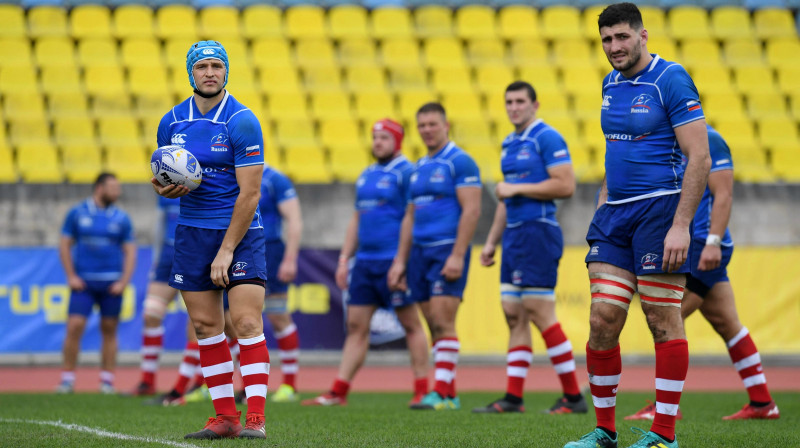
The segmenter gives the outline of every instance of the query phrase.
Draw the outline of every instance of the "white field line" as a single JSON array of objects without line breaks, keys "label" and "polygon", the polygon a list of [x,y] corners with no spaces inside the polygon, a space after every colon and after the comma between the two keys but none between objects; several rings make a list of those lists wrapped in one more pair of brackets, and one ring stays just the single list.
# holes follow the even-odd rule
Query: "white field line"
[{"label": "white field line", "polygon": [[46,421],[36,420],[16,419],[0,418],[0,423],[14,423],[33,424],[54,426],[63,429],[88,433],[96,436],[116,439],[121,440],[127,440],[150,443],[155,443],[180,448],[196,448],[198,446],[186,443],[182,443],[150,437],[143,437],[107,431],[100,429],[80,425],[64,423],[60,421]]}]

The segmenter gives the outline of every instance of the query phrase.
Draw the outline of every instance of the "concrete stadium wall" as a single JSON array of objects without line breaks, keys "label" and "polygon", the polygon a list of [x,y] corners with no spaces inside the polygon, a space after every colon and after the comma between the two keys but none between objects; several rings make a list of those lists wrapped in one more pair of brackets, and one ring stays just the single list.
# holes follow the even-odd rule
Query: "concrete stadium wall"
[{"label": "concrete stadium wall", "polygon": [[[90,185],[58,184],[0,184],[0,246],[53,246],[57,244],[64,216],[70,207],[90,194]],[[730,226],[736,243],[742,245],[800,245],[800,185],[769,185],[737,184],[734,191],[735,197]],[[301,201],[305,224],[302,243],[304,247],[335,248],[340,246],[349,219],[353,212],[354,188],[352,184],[326,184],[322,185],[297,185],[297,191]],[[583,245],[585,233],[592,216],[597,185],[581,184],[572,199],[561,201],[559,208],[559,219],[568,245]],[[156,199],[151,187],[145,183],[124,185],[120,205],[132,215],[138,243],[143,245],[152,244],[156,215]],[[482,244],[490,226],[496,202],[487,187],[483,189],[483,213],[476,233],[475,244]]]}]

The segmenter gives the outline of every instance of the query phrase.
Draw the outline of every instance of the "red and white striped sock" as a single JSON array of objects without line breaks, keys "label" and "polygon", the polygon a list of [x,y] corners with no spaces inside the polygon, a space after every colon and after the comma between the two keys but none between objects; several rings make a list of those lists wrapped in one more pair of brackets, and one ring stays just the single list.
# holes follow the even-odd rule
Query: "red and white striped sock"
[{"label": "red and white striped sock", "polygon": [[414,379],[414,395],[425,395],[429,392],[428,385],[428,377],[420,377]]},{"label": "red and white striped sock", "polygon": [[670,440],[675,440],[675,424],[681,396],[688,369],[689,359],[688,342],[684,339],[678,339],[655,344],[656,370],[655,386],[656,390],[656,413],[650,430]]},{"label": "red and white striped sock", "polygon": [[573,348],[562,329],[560,323],[556,323],[542,332],[548,355],[561,383],[564,395],[580,395],[580,390],[575,372],[576,366],[573,354]]},{"label": "red and white striped sock", "polygon": [[225,334],[222,333],[212,337],[198,340],[203,375],[208,388],[217,415],[237,415],[236,405],[234,397],[233,380],[233,362]]},{"label": "red and white striped sock", "polygon": [[236,339],[227,338],[227,344],[228,344],[232,359],[235,368],[238,368],[240,363],[240,347]]},{"label": "red and white striped sock", "polygon": [[587,342],[586,350],[587,356],[587,369],[589,376],[590,387],[598,426],[604,428],[609,431],[616,432],[615,423],[615,415],[616,397],[622,369],[619,345],[609,350],[594,350],[590,349]]},{"label": "red and white striped sock", "polygon": [[455,397],[455,388],[454,383],[459,354],[460,346],[458,338],[439,338],[434,344],[435,382],[434,390],[442,397]]},{"label": "red and white striped sock", "polygon": [[142,372],[141,382],[148,385],[155,385],[155,376],[159,366],[159,358],[162,351],[163,343],[163,335],[165,330],[163,326],[158,327],[148,328],[143,328],[143,341],[140,351],[142,356],[141,365],[141,374]]},{"label": "red and white striped sock", "polygon": [[247,414],[265,415],[264,414],[270,368],[270,364],[269,353],[266,344],[264,335],[262,334],[252,338],[238,340],[240,348],[241,364],[240,368],[245,391],[247,399]]},{"label": "red and white striped sock", "polygon": [[523,394],[524,383],[531,363],[533,359],[532,347],[523,345],[513,347],[508,350],[507,357],[507,394],[522,398]]},{"label": "red and white striped sock", "polygon": [[729,341],[726,342],[730,357],[742,380],[751,401],[761,403],[767,403],[772,401],[772,397],[768,390],[766,379],[763,370],[759,353],[751,337],[747,328],[743,327],[738,334]]},{"label": "red and white striped sock", "polygon": [[279,349],[279,357],[281,364],[281,370],[283,378],[283,384],[286,384],[296,389],[296,378],[299,368],[298,362],[299,348],[299,337],[296,325],[292,323],[283,330],[279,332],[274,333]]},{"label": "red and white striped sock", "polygon": [[199,346],[197,342],[188,342],[184,350],[184,356],[179,366],[179,376],[173,388],[176,392],[182,395],[185,393],[189,382],[194,376],[200,363]]}]

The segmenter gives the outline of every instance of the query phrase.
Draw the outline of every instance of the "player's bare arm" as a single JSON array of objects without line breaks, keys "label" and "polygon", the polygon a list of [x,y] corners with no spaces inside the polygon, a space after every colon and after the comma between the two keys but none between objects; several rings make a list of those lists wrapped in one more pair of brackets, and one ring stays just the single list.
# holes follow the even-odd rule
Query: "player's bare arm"
[{"label": "player's bare arm", "polygon": [[262,165],[250,165],[252,166],[239,167],[235,170],[237,182],[240,190],[235,203],[230,223],[227,229],[220,248],[211,266],[211,278],[213,283],[220,287],[225,287],[229,282],[227,271],[232,261],[234,251],[251,225],[260,197],[260,188],[263,169]]},{"label": "player's bare arm", "polygon": [[[732,198],[734,178],[732,170],[720,170],[709,174],[708,181],[708,187],[714,199],[710,215],[710,224],[709,235],[714,235],[721,236],[725,234],[728,224],[732,207]],[[722,259],[721,248],[719,244],[706,244],[701,254],[698,267],[700,271],[712,270],[719,267]]]},{"label": "player's bare arm", "polygon": [[129,284],[135,269],[137,253],[136,243],[130,242],[122,245],[123,257],[123,269],[121,277],[109,286],[109,292],[114,295],[121,295],[124,291],[125,287]]},{"label": "player's bare arm", "polygon": [[401,224],[400,236],[398,246],[397,253],[387,274],[387,279],[388,285],[391,290],[406,290],[405,277],[407,264],[412,242],[412,233],[415,209],[413,204],[408,204],[405,215]]},{"label": "player's bare arm", "polygon": [[280,281],[286,283],[292,282],[295,278],[297,273],[297,262],[303,225],[300,203],[296,197],[285,201],[278,204],[278,210],[285,223],[285,247],[284,256],[279,267],[277,276]]},{"label": "player's bare arm", "polygon": [[504,182],[498,182],[495,193],[500,200],[513,196],[521,196],[541,200],[548,200],[568,198],[574,193],[576,186],[574,172],[571,164],[564,164],[546,169],[550,178],[538,183],[528,183],[512,184]]},{"label": "player's bare arm", "polygon": [[358,243],[358,232],[360,220],[360,215],[358,211],[355,211],[352,216],[349,222],[346,230],[345,237],[340,253],[335,276],[336,282],[338,287],[343,290],[348,288],[349,260],[354,256]]},{"label": "player's bare arm", "polygon": [[60,260],[64,269],[70,289],[76,291],[81,291],[85,289],[86,285],[83,279],[76,274],[71,252],[71,247],[75,241],[69,236],[62,235],[59,241],[59,252]]},{"label": "player's bare arm", "polygon": [[492,225],[487,235],[487,239],[481,252],[480,259],[481,264],[487,267],[495,264],[495,259],[496,247],[502,236],[507,223],[507,214],[506,207],[504,202],[498,202]]},{"label": "player's bare arm", "polygon": [[705,190],[711,162],[709,152],[708,138],[705,120],[697,120],[673,129],[679,145],[688,161],[686,165],[680,198],[672,225],[665,239],[662,269],[667,272],[671,272],[681,266],[686,260],[691,239],[689,228],[699,203]]},{"label": "player's bare arm", "polygon": [[602,180],[598,194],[597,208],[599,208],[607,202],[608,197],[608,193],[606,179],[605,174]]},{"label": "player's bare arm", "polygon": [[481,211],[481,187],[465,187],[457,188],[456,193],[462,212],[459,221],[456,239],[451,253],[447,259],[441,272],[447,281],[452,281],[456,280],[462,276],[464,267],[464,257],[474,234]]}]

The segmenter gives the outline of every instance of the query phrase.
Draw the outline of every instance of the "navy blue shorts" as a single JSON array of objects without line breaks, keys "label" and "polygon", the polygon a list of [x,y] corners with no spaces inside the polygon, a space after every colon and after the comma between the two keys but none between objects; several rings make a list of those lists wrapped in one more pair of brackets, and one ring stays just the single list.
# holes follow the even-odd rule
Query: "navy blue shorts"
[{"label": "navy blue shorts", "polygon": [[529,221],[514,227],[505,229],[502,242],[501,283],[522,287],[556,288],[559,261],[563,253],[563,237],[560,227],[538,221]]},{"label": "navy blue shorts", "polygon": [[158,254],[158,260],[151,272],[151,281],[157,282],[168,283],[171,277],[170,275],[172,267],[175,249],[172,244],[162,244]]},{"label": "navy blue shorts", "polygon": [[122,295],[113,295],[109,293],[109,287],[115,282],[111,281],[85,281],[87,287],[82,291],[71,291],[70,299],[68,309],[68,315],[77,314],[86,317],[90,315],[95,304],[99,305],[101,317],[119,317],[122,305]]},{"label": "navy blue shorts", "polygon": [[462,298],[468,275],[471,250],[469,247],[464,257],[464,269],[461,277],[453,282],[446,281],[440,273],[447,259],[452,252],[453,244],[447,244],[425,247],[416,244],[412,246],[407,269],[408,294],[411,300],[417,302],[427,301],[434,296],[451,296]]},{"label": "navy blue shorts", "polygon": [[[213,284],[210,277],[210,267],[220,247],[226,231],[225,229],[207,229],[178,225],[176,232],[174,261],[170,277],[169,285],[177,289],[185,291],[205,291],[223,289]],[[266,280],[265,252],[265,245],[263,230],[259,228],[248,230],[235,250],[231,264],[228,270],[228,277],[230,282],[255,279]]]},{"label": "navy blue shorts", "polygon": [[387,274],[392,264],[393,259],[383,260],[366,260],[357,258],[350,272],[348,292],[348,305],[372,305],[382,308],[391,308],[408,306],[414,303],[404,292],[389,290],[387,282]]},{"label": "navy blue shorts", "polygon": [[[663,274],[662,261],[664,250],[664,239],[671,226],[680,196],[679,194],[671,194],[625,203],[612,205],[604,204],[595,213],[586,238],[590,248],[585,263],[596,262],[608,263],[638,275]],[[689,263],[684,263],[675,273],[689,273]]]},{"label": "navy blue shorts", "polygon": [[288,290],[289,284],[282,282],[278,279],[278,271],[285,252],[285,244],[279,240],[267,241],[265,250],[266,254],[266,270],[267,274],[266,295],[279,294],[285,294]]},{"label": "navy blue shorts", "polygon": [[727,273],[727,267],[732,257],[734,246],[721,246],[722,259],[719,267],[709,271],[701,271],[698,269],[700,257],[705,245],[705,240],[693,239],[690,249],[689,261],[691,268],[691,272],[687,277],[687,281],[686,288],[704,298],[709,291],[716,283],[729,281]]}]

